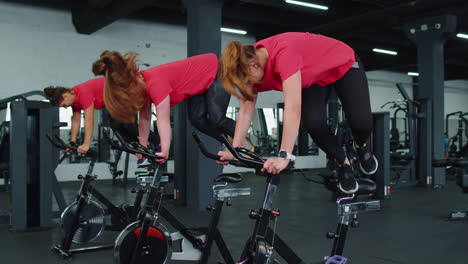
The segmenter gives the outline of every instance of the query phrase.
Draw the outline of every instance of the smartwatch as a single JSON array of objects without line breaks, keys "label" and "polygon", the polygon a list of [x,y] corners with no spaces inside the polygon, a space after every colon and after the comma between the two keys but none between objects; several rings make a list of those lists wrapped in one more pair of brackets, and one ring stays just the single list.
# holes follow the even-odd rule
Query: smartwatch
[{"label": "smartwatch", "polygon": [[289,159],[290,161],[294,161],[296,157],[293,155],[284,150],[280,150],[278,154],[278,156],[284,159]]}]

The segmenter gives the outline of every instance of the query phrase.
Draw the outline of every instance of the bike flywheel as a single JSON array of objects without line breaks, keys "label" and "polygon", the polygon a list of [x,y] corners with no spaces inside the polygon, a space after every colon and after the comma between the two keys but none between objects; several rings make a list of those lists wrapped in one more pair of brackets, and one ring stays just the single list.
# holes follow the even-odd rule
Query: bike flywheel
[{"label": "bike flywheel", "polygon": [[[92,241],[94,239],[101,233],[104,227],[105,222],[104,215],[104,210],[97,202],[91,201],[89,203],[85,203],[81,210],[80,214],[78,227],[74,233],[72,241],[77,244],[80,244]],[[73,232],[72,227],[73,222],[78,213],[78,202],[76,201],[66,208],[62,214],[61,219],[61,225],[62,231],[66,234]]]},{"label": "bike flywheel", "polygon": [[[146,235],[145,241],[140,250],[140,254],[136,259],[138,264],[163,264],[168,260],[171,254],[171,243],[170,236],[167,231],[157,226],[150,226]],[[125,228],[116,240],[114,251],[114,263],[119,264],[129,264],[134,253],[136,244],[141,232],[141,228],[138,222],[134,222]]]}]

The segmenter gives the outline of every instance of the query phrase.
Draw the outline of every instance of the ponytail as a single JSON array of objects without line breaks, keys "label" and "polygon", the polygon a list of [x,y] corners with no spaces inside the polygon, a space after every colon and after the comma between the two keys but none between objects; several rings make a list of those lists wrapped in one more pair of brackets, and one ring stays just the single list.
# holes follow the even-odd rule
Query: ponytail
[{"label": "ponytail", "polygon": [[95,75],[105,75],[104,98],[106,108],[112,117],[117,120],[123,122],[134,122],[136,115],[149,101],[146,91],[146,85],[144,81],[140,76],[138,67],[136,61],[137,54],[133,52],[129,52],[123,55],[116,51],[106,51],[101,54],[100,59],[93,63],[92,70]]},{"label": "ponytail", "polygon": [[252,87],[253,82],[250,77],[250,64],[249,60],[256,58],[254,47],[250,45],[244,46],[238,41],[232,41],[225,49],[220,59],[220,67],[221,81],[226,91],[243,101],[247,100],[252,101],[256,96],[256,91]]}]

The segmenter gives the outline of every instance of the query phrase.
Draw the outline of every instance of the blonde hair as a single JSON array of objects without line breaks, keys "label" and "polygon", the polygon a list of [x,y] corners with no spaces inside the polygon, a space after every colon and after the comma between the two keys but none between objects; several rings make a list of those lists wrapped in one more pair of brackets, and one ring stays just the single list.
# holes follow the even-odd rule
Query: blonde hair
[{"label": "blonde hair", "polygon": [[137,114],[143,107],[149,103],[149,99],[146,90],[146,84],[140,76],[139,70],[136,61],[137,53],[129,52],[122,55],[116,51],[106,51],[100,55],[100,59],[93,63],[92,70],[95,75],[105,75],[104,96],[105,107],[113,118],[121,122],[134,122]]},{"label": "blonde hair", "polygon": [[251,45],[244,46],[238,41],[232,41],[225,49],[221,56],[219,66],[220,64],[220,79],[226,91],[243,101],[247,100],[251,101],[255,99],[257,92],[252,88],[253,82],[250,75],[250,64],[249,60],[252,59],[256,60],[255,48]]}]

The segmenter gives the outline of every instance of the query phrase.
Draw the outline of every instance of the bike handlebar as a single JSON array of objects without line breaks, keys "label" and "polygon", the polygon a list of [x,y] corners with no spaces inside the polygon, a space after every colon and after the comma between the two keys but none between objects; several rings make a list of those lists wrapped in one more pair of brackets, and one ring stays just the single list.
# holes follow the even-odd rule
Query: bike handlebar
[{"label": "bike handlebar", "polygon": [[[78,146],[76,145],[66,144],[58,135],[54,134],[53,137],[49,134],[46,134],[47,139],[51,142],[51,144],[58,148],[65,150],[68,149],[74,152],[78,153]],[[97,152],[93,149],[89,149],[85,155],[91,157],[95,157],[97,154]]]},{"label": "bike handlebar", "polygon": [[[230,160],[229,164],[240,167],[244,167],[248,168],[259,169],[263,168],[265,160],[253,152],[244,148],[234,148],[228,140],[223,134],[221,138],[224,144],[237,160]],[[192,135],[198,146],[203,154],[207,157],[214,160],[220,161],[220,156],[217,155],[208,151],[198,135],[193,131]]]},{"label": "bike handlebar", "polygon": [[117,140],[112,139],[112,137],[110,135],[108,130],[107,129],[103,129],[103,133],[104,137],[108,140],[109,144],[114,148],[125,152],[127,150],[124,147],[119,144]]},{"label": "bike handlebar", "polygon": [[[216,154],[209,152],[206,148],[204,144],[199,137],[194,131],[192,134],[200,150],[205,156],[209,158],[217,161],[221,161],[219,156]],[[239,167],[245,167],[245,166],[242,162],[235,160],[231,160],[227,162],[231,165]]]},{"label": "bike handlebar", "polygon": [[133,154],[140,154],[147,158],[151,160],[153,159],[160,160],[161,158],[153,153],[152,152],[152,151],[140,144],[136,142],[130,143],[126,142],[120,134],[119,132],[115,131],[113,131],[115,136],[116,136],[121,145],[118,145],[115,141],[111,139],[109,132],[107,129],[103,129],[103,131],[104,135],[108,138],[111,145],[123,151]]}]

